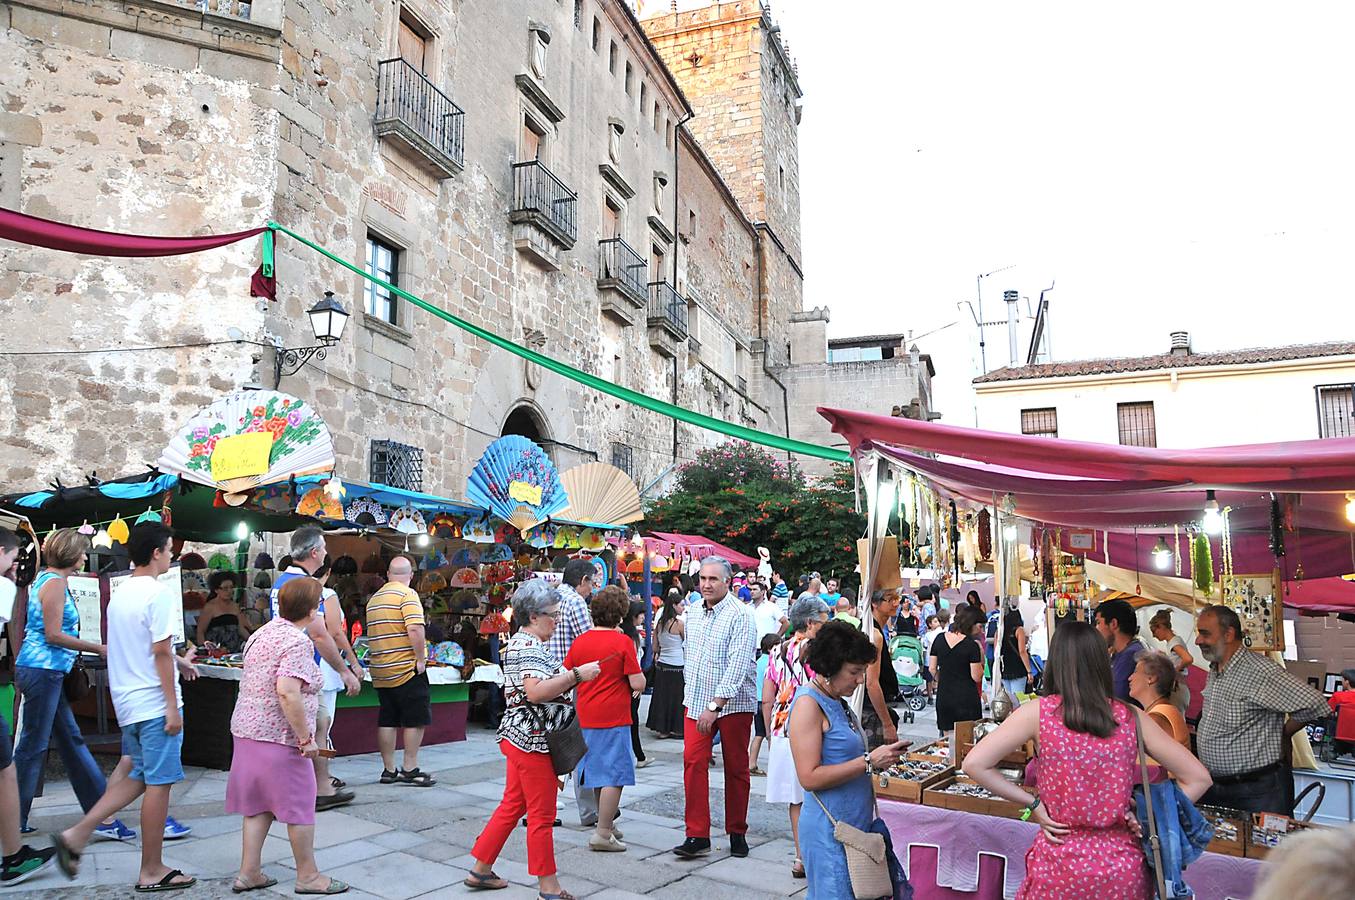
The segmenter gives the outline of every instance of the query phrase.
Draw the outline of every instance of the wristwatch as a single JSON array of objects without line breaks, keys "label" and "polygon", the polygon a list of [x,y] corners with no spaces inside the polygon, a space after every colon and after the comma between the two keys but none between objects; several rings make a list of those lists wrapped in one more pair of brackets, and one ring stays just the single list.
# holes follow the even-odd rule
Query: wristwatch
[{"label": "wristwatch", "polygon": [[709,704],[708,702],[707,710],[714,713],[718,713],[721,711],[722,707],[712,700]]}]

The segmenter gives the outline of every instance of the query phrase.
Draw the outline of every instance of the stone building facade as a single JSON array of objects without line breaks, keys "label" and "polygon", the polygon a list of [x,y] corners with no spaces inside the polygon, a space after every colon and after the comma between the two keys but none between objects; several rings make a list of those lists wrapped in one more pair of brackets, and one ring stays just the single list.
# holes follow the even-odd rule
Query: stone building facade
[{"label": "stone building facade", "polygon": [[[713,4],[697,18],[639,20],[623,0],[406,0],[373,6],[302,0],[5,0],[0,3],[0,205],[57,221],[113,231],[171,235],[234,231],[275,221],[470,322],[636,390],[742,424],[785,434],[791,401],[777,372],[789,360],[790,316],[801,308],[796,77],[770,16],[755,0]],[[468,470],[488,442],[506,432],[539,439],[561,468],[592,459],[621,463],[642,487],[661,486],[673,467],[722,438],[625,404],[534,367],[376,288],[292,240],[278,238],[276,302],[249,297],[248,285],[261,253],[257,239],[192,256],[115,260],[0,246],[0,407],[14,411],[0,423],[0,484],[17,487],[89,471],[113,478],[153,462],[177,423],[222,393],[250,385],[273,388],[276,349],[313,344],[305,311],[330,289],[353,316],[341,343],[278,385],[316,405],[333,432],[342,476],[367,478],[372,440],[394,441],[424,450],[424,491],[461,496]],[[689,44],[701,47],[696,63],[681,58]]]}]

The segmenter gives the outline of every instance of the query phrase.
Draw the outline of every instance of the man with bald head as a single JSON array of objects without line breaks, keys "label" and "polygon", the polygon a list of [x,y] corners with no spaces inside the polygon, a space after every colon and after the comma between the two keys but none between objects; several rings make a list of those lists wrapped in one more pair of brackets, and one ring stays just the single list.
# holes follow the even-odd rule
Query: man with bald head
[{"label": "man with bald head", "polygon": [[[403,784],[425,787],[433,785],[436,781],[418,769],[418,753],[425,728],[431,723],[431,700],[426,668],[427,654],[424,611],[418,594],[409,587],[414,572],[409,557],[395,556],[389,565],[387,582],[367,603],[368,668],[379,700],[377,743],[383,761],[382,784]],[[397,730],[403,730],[403,766],[397,770],[395,764]]]}]

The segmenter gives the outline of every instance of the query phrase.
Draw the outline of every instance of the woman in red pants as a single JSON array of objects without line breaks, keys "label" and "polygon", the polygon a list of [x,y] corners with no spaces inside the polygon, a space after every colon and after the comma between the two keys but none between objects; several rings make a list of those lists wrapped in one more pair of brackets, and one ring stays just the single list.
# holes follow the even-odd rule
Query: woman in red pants
[{"label": "woman in red pants", "polygon": [[523,584],[512,596],[513,618],[519,630],[501,650],[506,710],[498,729],[500,748],[507,760],[507,780],[503,798],[471,850],[476,862],[464,882],[467,887],[480,890],[499,890],[509,886],[491,867],[525,811],[527,822],[528,870],[539,879],[539,900],[574,900],[573,896],[559,886],[553,852],[552,826],[555,818],[558,784],[546,740],[546,733],[556,728],[573,711],[567,703],[552,702],[578,685],[597,677],[601,669],[595,661],[565,671],[545,644],[555,630],[560,600],[556,589],[540,578]]}]

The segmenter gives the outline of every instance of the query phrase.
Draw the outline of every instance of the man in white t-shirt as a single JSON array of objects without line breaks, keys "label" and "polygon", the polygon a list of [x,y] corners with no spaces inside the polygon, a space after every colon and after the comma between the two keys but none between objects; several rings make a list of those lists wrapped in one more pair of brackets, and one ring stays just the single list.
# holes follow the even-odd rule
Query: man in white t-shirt
[{"label": "man in white t-shirt", "polygon": [[53,837],[59,866],[68,877],[76,877],[80,855],[96,827],[107,817],[123,809],[144,793],[141,809],[141,859],[137,890],[175,890],[195,884],[196,879],[164,864],[161,852],[172,784],[182,781],[182,702],[174,644],[176,605],[172,589],[158,579],[170,570],[172,533],[163,523],[149,522],[133,527],[127,544],[133,568],[131,576],[114,591],[105,612],[109,687],[123,738],[123,754],[132,760],[129,777],[111,782],[104,795],[78,823]]},{"label": "man in white t-shirt", "polygon": [[751,597],[751,610],[756,630],[756,640],[760,646],[761,638],[768,634],[782,634],[789,623],[784,613],[776,603],[769,599],[767,589],[763,583],[755,579],[748,584]]}]

